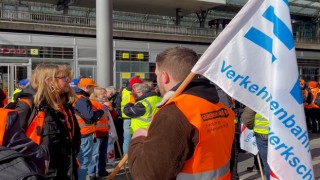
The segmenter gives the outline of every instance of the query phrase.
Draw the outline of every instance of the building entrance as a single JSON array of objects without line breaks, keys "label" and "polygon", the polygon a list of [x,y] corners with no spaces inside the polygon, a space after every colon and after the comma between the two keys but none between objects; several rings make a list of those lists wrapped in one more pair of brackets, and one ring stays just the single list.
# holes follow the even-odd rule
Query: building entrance
[{"label": "building entrance", "polygon": [[21,80],[30,77],[31,73],[31,66],[30,64],[16,63],[6,64],[0,63],[0,87],[6,91],[10,99],[13,92],[17,86],[17,83]]}]

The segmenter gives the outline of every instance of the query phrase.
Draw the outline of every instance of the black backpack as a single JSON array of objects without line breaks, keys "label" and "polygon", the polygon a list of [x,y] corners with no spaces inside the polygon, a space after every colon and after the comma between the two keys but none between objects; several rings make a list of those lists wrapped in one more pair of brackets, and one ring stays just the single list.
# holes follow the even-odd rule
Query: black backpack
[{"label": "black backpack", "polygon": [[14,150],[1,146],[0,147],[0,179],[7,180],[46,180],[46,178],[42,175],[37,167],[30,158]]}]

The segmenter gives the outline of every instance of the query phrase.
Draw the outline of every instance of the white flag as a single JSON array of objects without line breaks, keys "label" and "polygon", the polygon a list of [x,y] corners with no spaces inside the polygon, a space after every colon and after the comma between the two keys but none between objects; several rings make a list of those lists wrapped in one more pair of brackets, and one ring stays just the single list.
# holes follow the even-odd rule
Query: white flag
[{"label": "white flag", "polygon": [[240,141],[240,145],[241,149],[246,150],[246,151],[251,153],[255,155],[258,153],[258,149],[256,143],[256,138],[255,138],[253,130],[248,129],[244,124],[241,124],[241,130]]},{"label": "white flag", "polygon": [[117,138],[118,138],[117,135],[116,129],[114,124],[113,119],[111,115],[109,110],[107,110],[106,113],[108,113],[108,123],[109,131],[108,140],[107,153],[107,157],[108,163],[111,163],[114,167],[115,165],[115,154],[114,145]]},{"label": "white flag", "polygon": [[302,102],[301,91],[299,85],[299,78],[290,18],[288,0],[249,0],[235,18],[230,22],[226,28],[209,47],[192,70],[193,73],[202,74],[219,86],[232,97],[241,102],[262,115],[270,121],[270,125],[268,145],[268,162],[274,175],[281,179],[314,179],[313,169],[311,161],[310,146],[305,121],[305,117]]}]

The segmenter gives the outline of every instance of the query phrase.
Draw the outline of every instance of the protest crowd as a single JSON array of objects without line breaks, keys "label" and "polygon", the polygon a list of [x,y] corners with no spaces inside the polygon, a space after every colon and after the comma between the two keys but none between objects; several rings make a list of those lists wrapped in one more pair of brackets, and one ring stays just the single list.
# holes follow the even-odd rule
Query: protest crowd
[{"label": "protest crowd", "polygon": [[[320,135],[320,86],[318,82],[298,78],[297,88],[291,88],[289,93],[283,91],[278,96],[274,83],[256,82],[256,77],[239,70],[240,63],[231,60],[227,61],[228,56],[214,57],[209,51],[220,47],[213,45],[202,55],[216,60],[208,63],[205,58],[199,57],[195,50],[183,46],[169,47],[155,56],[155,79],[142,78],[138,75],[132,76],[119,90],[113,86],[103,87],[88,77],[74,77],[71,66],[64,64],[52,64],[42,63],[37,65],[32,72],[31,76],[16,83],[16,88],[10,96],[0,88],[0,179],[96,180],[105,179],[114,179],[114,174],[123,167],[128,179],[145,180],[170,180],[174,179],[183,180],[239,180],[239,159],[246,154],[251,156],[253,164],[245,168],[248,172],[257,171],[263,180],[283,179],[287,168],[289,172],[296,172],[287,174],[288,179],[302,179],[311,180],[315,179],[310,158],[310,147],[308,134]],[[257,30],[250,26],[244,36],[246,40],[262,46],[250,33]],[[266,9],[266,18],[274,18],[272,9]],[[115,167],[114,172],[107,171],[107,166]],[[301,110],[291,111],[291,107],[299,106]],[[288,93],[291,101],[286,104]],[[220,52],[228,52],[228,46]],[[123,162],[117,165],[116,160]],[[273,64],[265,61],[260,63]],[[269,49],[264,47],[269,55]],[[285,165],[284,169],[278,168]]]},{"label": "protest crowd", "polygon": [[[254,154],[255,163],[247,168],[248,172],[262,168],[266,179],[270,180],[270,168],[267,162],[269,121],[259,114],[232,98],[219,87],[202,76],[195,76],[179,96],[174,97],[175,92],[186,77],[198,59],[197,54],[191,49],[180,47],[166,49],[157,56],[156,63],[157,87],[153,85],[152,81],[135,76],[130,79],[128,86],[116,91],[113,86],[104,88],[95,83],[93,79],[84,77],[72,79],[70,68],[65,65],[43,64],[38,65],[30,78],[19,83],[19,92],[15,92],[14,99],[1,109],[3,126],[1,145],[31,158],[34,170],[41,178],[50,179],[104,179],[111,173],[106,170],[107,163],[115,164],[115,150],[119,154],[124,155],[128,153],[128,163],[131,176],[135,179],[181,179],[189,179],[189,175],[201,179],[207,179],[213,177],[219,179],[240,179],[237,170],[239,156],[246,153],[245,149]],[[306,83],[301,78],[300,83],[306,115],[306,122],[310,133],[319,133],[319,107],[317,103],[319,96],[318,84],[313,81]],[[241,143],[247,142],[251,137],[255,137],[258,150],[243,148]],[[116,150],[115,145],[119,145],[117,131],[119,123],[123,139],[120,150]],[[252,135],[246,134],[240,138],[244,128],[251,129]],[[183,67],[182,70],[176,67]]]}]

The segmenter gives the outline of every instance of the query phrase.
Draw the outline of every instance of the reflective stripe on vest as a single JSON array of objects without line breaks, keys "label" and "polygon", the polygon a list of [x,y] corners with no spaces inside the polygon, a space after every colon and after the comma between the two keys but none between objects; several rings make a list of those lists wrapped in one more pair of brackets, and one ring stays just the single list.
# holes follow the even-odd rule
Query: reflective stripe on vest
[{"label": "reflective stripe on vest", "polygon": [[131,120],[131,124],[130,133],[133,134],[137,129],[142,128],[147,128],[149,127],[152,120],[153,115],[158,111],[158,109],[155,105],[161,101],[161,98],[157,96],[150,96],[135,103],[141,103],[145,108],[145,114],[139,117],[133,118]]},{"label": "reflective stripe on vest", "polygon": [[[93,133],[95,131],[95,127],[94,124],[87,124],[84,120],[78,113],[77,111],[76,114],[75,113],[80,129],[81,135],[85,135]],[[77,99],[84,98],[88,98],[83,95],[79,94],[77,94]],[[78,102],[73,103],[75,104]]]},{"label": "reflective stripe on vest", "polygon": [[[95,137],[104,137],[108,135],[108,131],[109,127],[108,126],[108,122],[107,111],[104,111],[104,115],[96,122],[95,127]],[[94,110],[105,110],[106,108],[106,106],[105,106],[98,101],[97,100],[93,100],[91,99],[92,106]]]},{"label": "reflective stripe on vest", "polygon": [[260,134],[268,134],[269,130],[269,120],[265,119],[261,114],[256,113],[255,115],[254,126],[253,131]]},{"label": "reflective stripe on vest", "polygon": [[82,135],[86,135],[94,132],[95,130],[94,124],[89,124],[85,123],[85,122],[82,118],[82,117],[76,114],[75,116],[76,116],[80,129],[80,131]]},{"label": "reflective stripe on vest", "polygon": [[122,92],[121,107],[122,118],[126,119],[130,119],[130,117],[129,117],[123,113],[123,112],[125,105],[127,105],[130,101],[131,91],[130,91],[125,88],[124,88]]},{"label": "reflective stripe on vest", "polygon": [[42,133],[45,119],[45,112],[41,111],[39,111],[34,119],[33,119],[26,132],[26,136],[28,137],[37,144],[40,144],[41,142]]},{"label": "reflective stripe on vest", "polygon": [[6,123],[9,117],[9,114],[14,113],[18,114],[18,111],[10,109],[7,109],[1,108],[0,115],[0,145],[3,145],[3,143],[6,127]]},{"label": "reflective stripe on vest", "polygon": [[182,173],[182,172],[178,174],[177,179],[178,180],[202,180],[221,179],[222,177],[226,179],[232,175],[229,175],[228,173],[230,168],[230,164],[228,162],[226,165],[217,169],[210,171],[197,174],[192,174]]},{"label": "reflective stripe on vest", "polygon": [[[235,130],[234,119],[236,114],[230,109],[221,103],[221,102],[214,104],[202,98],[187,94],[182,94],[172,100],[189,122],[195,127],[196,127],[199,133],[198,142],[193,153],[192,157],[185,162],[180,173],[178,174],[177,179],[181,180],[190,179],[220,179],[218,180],[230,179],[229,162],[230,164],[231,151]],[[195,106],[195,104],[201,104],[201,106]],[[170,103],[162,107],[163,108],[170,104]]]}]

